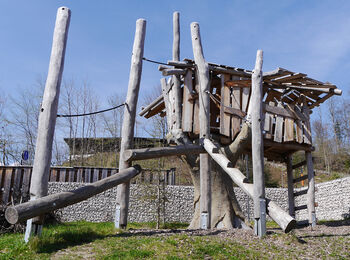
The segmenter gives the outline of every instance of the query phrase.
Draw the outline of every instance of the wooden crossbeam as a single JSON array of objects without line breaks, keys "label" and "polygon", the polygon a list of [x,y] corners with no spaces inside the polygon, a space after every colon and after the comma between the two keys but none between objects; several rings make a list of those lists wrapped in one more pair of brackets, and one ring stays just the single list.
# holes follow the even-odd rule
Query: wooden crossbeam
[{"label": "wooden crossbeam", "polygon": [[308,176],[306,175],[299,177],[295,179],[293,179],[293,183],[301,182],[301,181],[309,179],[308,178]]},{"label": "wooden crossbeam", "polygon": [[297,197],[295,196],[299,196],[307,194],[308,189],[303,189],[305,190],[299,190],[301,191],[294,192],[294,196]]},{"label": "wooden crossbeam", "polygon": [[144,148],[142,149],[133,149],[125,150],[124,155],[125,160],[129,162],[132,161],[140,160],[144,160],[162,157],[173,156],[190,154],[194,154],[205,153],[205,151],[203,147],[199,145],[177,145],[179,146],[165,147]]},{"label": "wooden crossbeam", "polygon": [[297,206],[294,208],[296,212],[297,211],[307,209],[307,205],[300,205],[302,206]]},{"label": "wooden crossbeam", "polygon": [[292,166],[292,168],[293,170],[300,167],[304,165],[306,165],[307,161],[306,163],[306,160],[303,161],[298,163]]}]

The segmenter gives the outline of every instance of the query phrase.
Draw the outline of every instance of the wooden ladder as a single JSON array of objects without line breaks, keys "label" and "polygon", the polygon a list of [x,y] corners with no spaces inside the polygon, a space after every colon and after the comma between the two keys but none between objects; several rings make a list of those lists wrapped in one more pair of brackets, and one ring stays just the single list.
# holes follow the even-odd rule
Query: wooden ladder
[{"label": "wooden ladder", "polygon": [[[316,224],[316,216],[315,207],[318,205],[315,202],[315,181],[314,177],[315,175],[313,165],[313,160],[311,152],[305,152],[305,160],[293,165],[292,160],[292,155],[288,155],[286,160],[287,168],[288,192],[288,196],[289,214],[295,218],[295,212],[301,210],[308,209],[308,222],[313,228]],[[297,169],[304,166],[305,164],[307,169],[307,173],[306,175],[294,178],[293,174],[293,170]],[[296,192],[294,188],[294,184],[308,180],[308,184],[307,188],[302,189],[297,191]],[[301,205],[297,206],[295,204],[295,198],[299,196],[304,196],[302,195],[306,195],[306,204]]]}]

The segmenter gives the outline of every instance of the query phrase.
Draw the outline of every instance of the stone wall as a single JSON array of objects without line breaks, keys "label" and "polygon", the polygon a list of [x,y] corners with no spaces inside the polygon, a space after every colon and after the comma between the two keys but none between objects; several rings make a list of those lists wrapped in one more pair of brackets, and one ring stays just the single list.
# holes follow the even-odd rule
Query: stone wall
[{"label": "stone wall", "polygon": [[[152,185],[131,185],[129,220],[131,222],[145,222],[156,221],[158,216],[162,221],[164,217],[166,222],[190,222],[193,212],[193,187],[189,186],[166,186],[165,189]],[[338,220],[350,217],[350,177],[316,185],[316,202],[319,204],[316,210],[317,219]],[[88,220],[92,222],[113,221],[115,208],[116,192],[116,187],[98,195],[85,201],[65,208],[57,211],[57,215],[64,221]],[[287,211],[288,208],[287,188],[266,188],[266,196],[276,202]],[[243,211],[246,215],[249,209],[251,218],[253,215],[253,204],[251,199],[239,188],[235,188],[235,193]],[[79,183],[49,183],[49,193],[55,193],[68,190],[75,189],[84,185]],[[307,210],[298,211],[296,216],[297,220],[303,220],[307,219]],[[296,206],[306,204],[306,194],[296,198]]]}]

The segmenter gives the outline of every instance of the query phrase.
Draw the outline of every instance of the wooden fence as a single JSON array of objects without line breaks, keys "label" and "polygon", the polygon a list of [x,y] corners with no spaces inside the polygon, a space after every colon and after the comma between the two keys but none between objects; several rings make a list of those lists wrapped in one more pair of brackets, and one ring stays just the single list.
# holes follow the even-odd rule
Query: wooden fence
[{"label": "wooden fence", "polygon": [[[29,192],[32,170],[32,166],[0,166],[0,209],[11,203],[17,204],[23,202],[28,201],[30,197]],[[119,169],[113,168],[102,168],[80,167],[51,167],[49,179],[50,182],[65,182],[88,183],[94,182],[110,176],[117,173]],[[156,184],[163,183],[166,185],[175,185],[176,178],[175,173],[175,168],[168,170],[163,170],[156,172],[145,168],[136,178],[132,179],[133,184],[139,183]]]}]

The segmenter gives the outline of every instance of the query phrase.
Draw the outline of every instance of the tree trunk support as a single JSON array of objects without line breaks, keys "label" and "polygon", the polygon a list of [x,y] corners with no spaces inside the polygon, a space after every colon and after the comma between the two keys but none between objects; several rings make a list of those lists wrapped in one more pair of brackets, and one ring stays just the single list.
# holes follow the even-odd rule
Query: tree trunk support
[{"label": "tree trunk support", "polygon": [[286,163],[287,165],[287,173],[288,191],[288,198],[289,214],[293,217],[295,217],[295,209],[294,190],[293,173],[292,156],[293,155],[289,155],[288,154]]},{"label": "tree trunk support", "polygon": [[[195,23],[191,23],[191,35],[194,58],[197,69],[200,84],[199,99],[199,110],[200,132],[200,142],[202,145],[204,140],[210,138],[210,97],[208,93],[210,89],[209,70],[208,64],[204,59],[201,41],[199,24],[194,22]],[[209,154],[200,154],[200,214],[201,212],[200,225],[201,229],[210,229],[211,217],[211,192],[210,163],[211,160]]]},{"label": "tree trunk support", "polygon": [[262,135],[263,126],[262,99],[262,75],[263,53],[261,50],[257,50],[256,62],[252,77],[252,91],[250,108],[252,124],[252,150],[253,172],[254,194],[254,202],[255,234],[261,237],[266,235],[266,205],[265,194],[264,171],[264,167],[263,134]]},{"label": "tree trunk support", "polygon": [[315,187],[314,170],[311,152],[305,152],[306,159],[307,163],[308,181],[307,201],[308,217],[310,226],[315,228],[316,224],[316,220],[315,203]]},{"label": "tree trunk support", "polygon": [[[138,19],[136,23],[136,29],[134,42],[132,55],[130,72],[127,95],[125,104],[121,138],[119,166],[119,171],[130,167],[131,163],[126,161],[124,157],[124,151],[132,148],[134,135],[134,130],[136,113],[139,90],[142,71],[142,62],[146,29],[146,21],[143,19]],[[117,191],[117,198],[115,220],[115,228],[126,228],[127,222],[129,202],[130,183],[129,181],[118,186]]]},{"label": "tree trunk support", "polygon": [[[57,12],[49,68],[39,117],[37,138],[30,191],[31,201],[47,195],[50,168],[52,153],[52,149],[53,139],[57,115],[59,97],[60,87],[64,65],[64,61],[71,11],[66,7],[60,7]],[[43,216],[33,219],[28,219],[25,234],[25,241],[28,242],[30,236],[35,235],[40,235],[41,233],[43,222]]]}]

